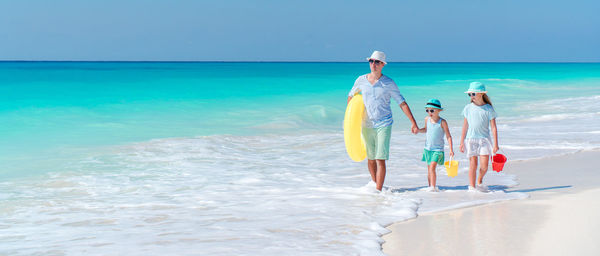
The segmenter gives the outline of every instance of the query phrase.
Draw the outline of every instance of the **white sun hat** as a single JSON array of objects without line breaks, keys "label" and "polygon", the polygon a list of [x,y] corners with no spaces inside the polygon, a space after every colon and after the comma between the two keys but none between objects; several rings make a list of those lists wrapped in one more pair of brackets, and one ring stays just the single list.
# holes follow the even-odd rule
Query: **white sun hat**
[{"label": "white sun hat", "polygon": [[370,57],[366,59],[369,60],[373,59],[374,60],[378,60],[384,63],[385,64],[387,64],[386,60],[386,56],[384,52],[378,51],[374,51]]}]

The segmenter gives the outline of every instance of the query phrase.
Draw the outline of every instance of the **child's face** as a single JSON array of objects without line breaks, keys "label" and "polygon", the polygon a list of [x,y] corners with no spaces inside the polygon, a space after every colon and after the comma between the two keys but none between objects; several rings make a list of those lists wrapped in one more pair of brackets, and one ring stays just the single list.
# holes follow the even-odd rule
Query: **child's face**
[{"label": "child's face", "polygon": [[431,117],[435,117],[439,116],[439,112],[441,111],[440,109],[432,108],[426,108],[426,110],[427,114]]},{"label": "child's face", "polygon": [[468,93],[469,97],[470,95],[471,100],[481,101],[480,100],[482,99],[483,93]]}]

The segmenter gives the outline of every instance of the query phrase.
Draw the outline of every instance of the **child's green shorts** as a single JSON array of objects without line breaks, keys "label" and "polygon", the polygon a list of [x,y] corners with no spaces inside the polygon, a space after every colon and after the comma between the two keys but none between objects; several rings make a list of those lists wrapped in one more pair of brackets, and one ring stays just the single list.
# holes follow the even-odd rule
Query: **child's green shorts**
[{"label": "child's green shorts", "polygon": [[444,165],[444,152],[442,151],[432,151],[425,149],[424,150],[422,158],[422,161],[425,161],[427,164],[428,165],[432,162],[436,162],[440,165]]},{"label": "child's green shorts", "polygon": [[389,160],[389,153],[392,125],[384,127],[376,128],[370,128],[362,127],[362,135],[366,145],[367,158],[370,160],[380,159],[383,160]]}]

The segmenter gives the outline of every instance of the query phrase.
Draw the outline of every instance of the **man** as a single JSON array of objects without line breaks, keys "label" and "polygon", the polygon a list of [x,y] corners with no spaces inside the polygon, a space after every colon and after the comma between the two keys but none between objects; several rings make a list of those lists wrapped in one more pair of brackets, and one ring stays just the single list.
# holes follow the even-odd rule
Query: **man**
[{"label": "man", "polygon": [[372,55],[368,59],[371,73],[363,75],[357,78],[353,87],[349,94],[348,103],[355,94],[361,92],[366,110],[366,115],[362,127],[362,134],[365,141],[368,161],[368,168],[372,178],[376,185],[377,190],[382,190],[383,185],[386,173],[386,166],[385,161],[389,159],[389,144],[391,136],[391,126],[393,122],[392,116],[391,103],[390,99],[393,98],[412,123],[411,130],[413,134],[417,134],[419,129],[410,109],[404,98],[401,94],[395,82],[390,78],[382,74],[383,67],[387,64],[385,53],[378,51],[374,51]]}]

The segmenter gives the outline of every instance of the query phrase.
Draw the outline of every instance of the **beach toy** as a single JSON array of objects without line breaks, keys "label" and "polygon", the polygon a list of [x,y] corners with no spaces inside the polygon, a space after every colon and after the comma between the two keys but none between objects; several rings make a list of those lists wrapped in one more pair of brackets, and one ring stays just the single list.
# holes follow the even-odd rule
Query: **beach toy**
[{"label": "beach toy", "polygon": [[447,174],[449,177],[453,177],[457,176],[458,166],[458,161],[453,160],[453,158],[451,158],[450,161],[446,161],[444,164],[445,168],[446,168]]},{"label": "beach toy", "polygon": [[492,157],[492,167],[494,171],[498,172],[502,171],[503,167],[507,160],[506,156],[502,154],[497,154]]},{"label": "beach toy", "polygon": [[358,94],[352,98],[348,104],[345,114],[343,129],[344,127],[344,137],[346,149],[349,156],[353,161],[360,162],[366,158],[366,148],[361,134],[363,117],[365,110],[362,95]]}]

